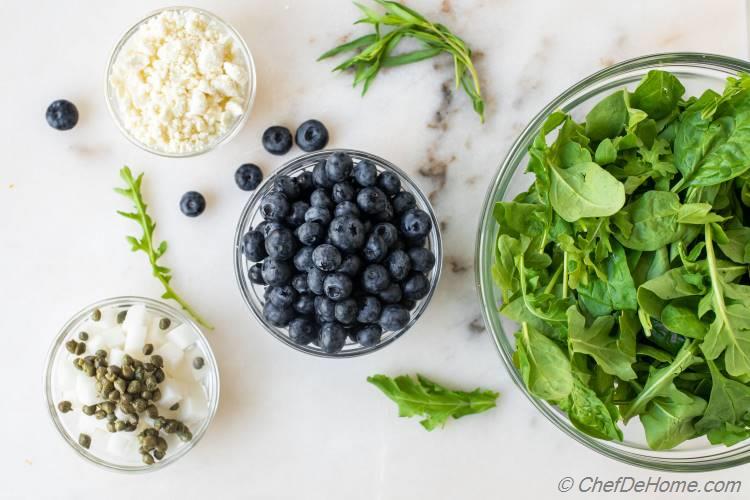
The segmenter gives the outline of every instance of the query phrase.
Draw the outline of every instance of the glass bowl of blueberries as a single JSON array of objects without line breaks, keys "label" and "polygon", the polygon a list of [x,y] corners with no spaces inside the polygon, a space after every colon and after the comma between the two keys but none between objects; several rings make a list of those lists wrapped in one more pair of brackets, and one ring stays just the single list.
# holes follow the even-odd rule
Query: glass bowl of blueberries
[{"label": "glass bowl of blueberries", "polygon": [[337,149],[320,151],[301,156],[285,164],[264,182],[244,207],[237,227],[234,244],[235,272],[242,295],[249,308],[271,334],[295,350],[322,357],[351,357],[373,352],[393,342],[411,328],[424,312],[438,283],[442,265],[442,245],[439,225],[428,199],[415,183],[400,169],[382,158],[361,151]]}]

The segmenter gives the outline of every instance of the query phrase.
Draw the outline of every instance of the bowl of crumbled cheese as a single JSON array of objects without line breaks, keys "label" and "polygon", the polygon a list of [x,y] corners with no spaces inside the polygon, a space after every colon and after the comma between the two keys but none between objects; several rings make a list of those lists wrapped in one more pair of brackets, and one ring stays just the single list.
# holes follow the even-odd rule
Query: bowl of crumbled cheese
[{"label": "bowl of crumbled cheese", "polygon": [[162,156],[183,157],[199,155],[227,142],[237,134],[247,119],[254,99],[255,87],[255,69],[251,53],[239,33],[223,20],[204,10],[191,7],[168,7],[155,12],[138,22],[124,34],[111,53],[106,76],[106,100],[116,125],[130,141],[145,150]]}]

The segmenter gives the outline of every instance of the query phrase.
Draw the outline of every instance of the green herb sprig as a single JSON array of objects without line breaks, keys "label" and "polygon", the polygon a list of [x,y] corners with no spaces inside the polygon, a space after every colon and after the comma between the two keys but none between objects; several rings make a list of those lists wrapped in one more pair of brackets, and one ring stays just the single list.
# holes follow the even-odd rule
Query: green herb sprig
[{"label": "green herb sprig", "polygon": [[[472,61],[472,52],[466,43],[442,24],[430,22],[421,14],[399,3],[386,0],[374,0],[386,9],[385,13],[381,14],[366,6],[355,2],[355,4],[365,15],[354,24],[372,24],[376,33],[366,35],[338,46],[324,53],[318,60],[326,59],[349,51],[360,50],[357,54],[335,67],[334,72],[354,68],[355,72],[353,87],[362,84],[362,96],[366,93],[381,68],[398,66],[413,63],[431,58],[443,53],[448,53],[453,57],[456,89],[461,87],[471,99],[474,111],[480,116],[480,120],[484,122],[485,103],[481,95],[479,77]],[[424,47],[413,51],[394,55],[393,52],[403,38],[417,39]],[[390,28],[387,32],[384,27]]]},{"label": "green herb sprig", "polygon": [[143,199],[141,192],[141,185],[143,177],[143,172],[134,178],[130,169],[126,166],[120,170],[120,176],[127,186],[126,188],[115,188],[116,192],[131,200],[135,208],[135,212],[116,211],[119,215],[137,222],[144,232],[140,239],[133,236],[127,236],[126,238],[133,252],[141,251],[147,254],[154,275],[161,283],[166,291],[162,295],[162,299],[171,299],[175,301],[191,316],[201,325],[209,329],[214,328],[205,320],[183,299],[177,294],[170,284],[172,277],[172,271],[168,268],[159,264],[158,260],[166,253],[168,246],[166,241],[161,242],[154,248],[154,231],[157,225],[147,213],[147,206]]},{"label": "green herb sprig", "polygon": [[456,391],[450,390],[417,373],[416,380],[406,375],[399,376],[393,379],[385,375],[377,375],[368,377],[367,381],[379,388],[384,394],[399,406],[399,416],[404,417],[420,416],[425,417],[420,423],[426,430],[431,431],[439,426],[443,426],[450,416],[456,419],[467,415],[480,413],[488,410],[496,406],[495,402],[499,394],[493,391],[476,389],[472,392]]}]

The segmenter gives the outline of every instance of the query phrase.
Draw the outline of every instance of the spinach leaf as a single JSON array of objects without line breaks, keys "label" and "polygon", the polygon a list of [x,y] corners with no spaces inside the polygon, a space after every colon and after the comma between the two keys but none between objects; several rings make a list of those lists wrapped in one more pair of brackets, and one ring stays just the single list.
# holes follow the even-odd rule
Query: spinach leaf
[{"label": "spinach leaf", "polygon": [[631,366],[635,361],[635,353],[631,356],[622,349],[618,338],[610,335],[615,323],[614,316],[605,316],[597,317],[589,327],[586,326],[586,321],[583,315],[577,310],[576,306],[572,306],[567,310],[568,320],[568,339],[571,351],[591,355],[604,372],[616,376],[622,380],[636,379],[636,375]]},{"label": "spinach leaf", "polygon": [[537,397],[550,401],[559,401],[568,397],[573,388],[573,377],[569,359],[563,352],[560,346],[524,322],[521,331],[516,334],[516,350],[514,361],[519,369],[523,379],[530,392]]},{"label": "spinach leaf", "polygon": [[670,449],[697,435],[694,425],[695,417],[700,417],[706,409],[706,402],[700,398],[681,391],[672,383],[649,403],[645,411],[640,416],[646,435],[647,442],[650,448],[656,450],[665,450]]},{"label": "spinach leaf", "polygon": [[586,117],[586,125],[585,132],[588,137],[595,141],[599,141],[608,138],[615,138],[624,128],[628,118],[628,106],[626,98],[626,91],[622,90],[610,95],[595,105],[589,112]]},{"label": "spinach leaf", "polygon": [[598,217],[612,215],[621,209],[625,201],[624,185],[596,163],[590,162],[584,162],[565,169],[554,166],[550,168],[551,181],[550,192],[550,201],[556,213],[566,221],[573,222],[585,217]]},{"label": "spinach leaf", "polygon": [[607,281],[591,279],[585,284],[578,285],[577,290],[579,298],[586,309],[594,316],[602,316],[610,314],[614,310],[637,310],[636,289],[629,269],[625,252],[621,245],[615,243],[612,247],[612,253],[607,260]]},{"label": "spinach leaf", "polygon": [[725,244],[719,244],[719,247],[724,254],[733,261],[742,264],[750,264],[750,227],[739,227],[741,228],[729,229],[726,232],[728,240]]},{"label": "spinach leaf", "polygon": [[631,99],[632,106],[640,109],[647,113],[651,118],[658,119],[664,118],[674,110],[685,91],[684,87],[678,79],[670,73],[658,70],[650,70],[632,94]]},{"label": "spinach leaf", "polygon": [[566,412],[574,426],[585,433],[599,439],[622,441],[622,431],[617,427],[616,418],[604,402],[600,399],[598,395],[582,381],[580,376],[576,375],[570,395],[559,403],[560,409]]},{"label": "spinach leaf", "polygon": [[702,419],[696,423],[696,427],[702,434],[715,429],[719,429],[726,424],[738,426],[750,424],[750,387],[742,383],[723,376],[719,369],[713,361],[708,360],[707,363],[709,367],[713,383],[707,408]]}]

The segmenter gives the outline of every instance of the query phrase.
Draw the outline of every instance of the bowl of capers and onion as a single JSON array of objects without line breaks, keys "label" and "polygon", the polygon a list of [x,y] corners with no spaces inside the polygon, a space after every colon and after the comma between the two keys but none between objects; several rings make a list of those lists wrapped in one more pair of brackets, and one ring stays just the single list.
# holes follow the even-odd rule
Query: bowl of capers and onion
[{"label": "bowl of capers and onion", "polygon": [[203,436],[217,409],[219,394],[219,376],[216,362],[207,340],[194,322],[177,310],[162,303],[141,297],[119,297],[100,301],[81,310],[68,321],[57,336],[50,351],[45,374],[45,392],[51,419],[67,443],[81,456],[100,466],[126,472],[135,472],[155,470],[174,462],[190,450]]}]

